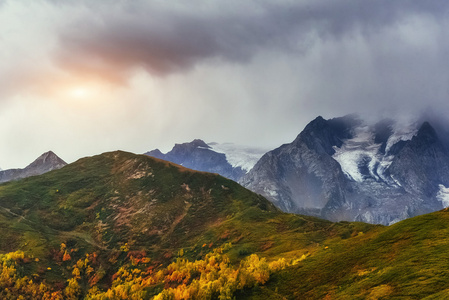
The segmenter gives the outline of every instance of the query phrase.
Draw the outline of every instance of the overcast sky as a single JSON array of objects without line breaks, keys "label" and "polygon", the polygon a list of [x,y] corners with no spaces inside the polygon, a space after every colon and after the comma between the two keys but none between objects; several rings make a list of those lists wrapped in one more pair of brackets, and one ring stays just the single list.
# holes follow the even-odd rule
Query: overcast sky
[{"label": "overcast sky", "polygon": [[0,0],[0,167],[4,169],[25,166],[45,151],[52,150],[69,163],[82,157],[119,149],[139,153],[158,148],[166,152],[175,144],[200,138],[208,142],[229,142],[273,148],[293,140],[309,121],[319,115],[329,118],[355,112],[368,114],[394,114],[409,113],[428,107],[443,114],[449,113],[449,1],[364,0],[303,0],[213,1],[67,0]]}]

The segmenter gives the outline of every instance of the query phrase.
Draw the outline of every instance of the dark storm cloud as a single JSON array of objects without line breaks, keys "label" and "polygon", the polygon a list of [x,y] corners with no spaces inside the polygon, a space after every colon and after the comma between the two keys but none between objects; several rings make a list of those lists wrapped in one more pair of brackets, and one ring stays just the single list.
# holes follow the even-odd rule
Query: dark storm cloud
[{"label": "dark storm cloud", "polygon": [[382,0],[370,1],[346,0],[348,1],[250,2],[243,4],[237,1],[228,5],[218,2],[197,5],[171,7],[170,2],[126,1],[114,6],[107,2],[94,5],[85,2],[88,13],[79,15],[83,18],[73,22],[60,33],[60,46],[57,56],[60,64],[69,69],[88,73],[96,72],[113,80],[119,80],[127,75],[129,71],[139,66],[153,74],[162,75],[189,69],[199,62],[213,58],[239,63],[246,62],[261,50],[268,50],[304,53],[318,39],[339,39],[351,34],[356,30],[365,35],[396,25],[411,15],[426,15],[436,19],[447,17],[449,3],[446,1],[392,1]]},{"label": "dark storm cloud", "polygon": [[[24,165],[40,153],[31,153],[32,149],[53,150],[68,160],[119,148],[139,153],[154,148],[170,149],[173,144],[199,138],[209,141],[228,142],[274,147],[293,140],[306,124],[319,115],[331,118],[354,112],[364,112],[371,117],[376,110],[385,113],[415,111],[429,106],[439,114],[449,115],[449,70],[446,63],[449,56],[449,1],[365,0],[257,0],[188,1],[174,0],[0,0],[0,136],[4,142],[0,148],[0,156],[9,160],[0,162],[0,167],[15,166],[13,157]],[[93,88],[92,95],[83,99],[73,99],[73,89]],[[28,158],[24,160],[16,149],[27,151]]]}]

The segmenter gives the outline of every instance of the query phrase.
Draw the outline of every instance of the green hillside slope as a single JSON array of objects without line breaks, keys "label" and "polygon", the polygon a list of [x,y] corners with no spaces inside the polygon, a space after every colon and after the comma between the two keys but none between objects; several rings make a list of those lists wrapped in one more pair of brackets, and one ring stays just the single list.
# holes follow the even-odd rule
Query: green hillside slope
[{"label": "green hillside slope", "polygon": [[[146,276],[150,276],[154,270],[162,269],[179,256],[190,261],[201,260],[215,249],[225,247],[229,263],[237,267],[240,262],[255,253],[270,260],[285,259],[290,262],[310,257],[327,241],[351,240],[360,232],[368,232],[377,226],[359,223],[333,223],[315,218],[282,213],[267,200],[229,180],[215,174],[196,172],[171,163],[145,156],[117,151],[82,159],[61,169],[42,175],[0,185],[0,225],[5,234],[0,236],[0,250],[4,253],[20,250],[25,252],[25,258],[11,259],[9,255],[4,257],[9,264],[16,264],[20,276],[27,276],[37,282],[48,283],[53,291],[70,288],[70,280],[75,280],[80,287],[76,298],[86,297],[87,291],[95,287],[105,291],[110,288],[120,269],[134,263],[135,257],[145,257]],[[86,272],[84,284],[74,264],[84,258],[86,270],[88,261],[92,263],[93,252],[95,265],[92,270]],[[145,287],[146,295],[155,295],[163,287],[155,283],[152,289]]]},{"label": "green hillside slope", "polygon": [[388,227],[381,227],[350,240],[333,242],[327,240],[316,253],[300,265],[290,267],[272,276],[271,281],[264,287],[257,291],[240,296],[246,299],[266,299],[268,293],[274,299],[449,299],[449,211],[441,211],[408,219]]},{"label": "green hillside slope", "polygon": [[0,266],[0,298],[6,299],[78,299],[248,299],[449,299],[449,212],[443,211],[408,219],[388,227],[346,222],[335,223],[311,217],[282,213],[264,198],[218,175],[193,171],[158,159],[118,151],[82,159],[61,169],[42,175],[0,185]]}]

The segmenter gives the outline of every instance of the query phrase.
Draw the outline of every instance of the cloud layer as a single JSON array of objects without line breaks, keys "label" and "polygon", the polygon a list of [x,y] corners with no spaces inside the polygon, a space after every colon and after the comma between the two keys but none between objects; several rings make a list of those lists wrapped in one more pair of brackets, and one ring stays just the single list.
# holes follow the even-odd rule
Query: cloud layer
[{"label": "cloud layer", "polygon": [[[389,43],[391,48],[396,48],[394,44],[411,42],[418,43],[435,41],[421,40],[433,38],[419,35],[436,34],[444,34],[445,16],[447,16],[448,4],[443,1],[432,1],[425,3],[414,1],[346,1],[337,2],[321,1],[302,1],[298,2],[282,1],[250,1],[243,4],[239,1],[213,2],[206,7],[200,5],[167,4],[163,2],[133,1],[123,1],[113,6],[105,2],[85,7],[86,11],[70,23],[59,36],[60,46],[58,54],[61,64],[67,67],[92,72],[122,74],[131,69],[140,67],[155,75],[161,75],[188,70],[203,60],[218,59],[239,64],[247,62],[258,53],[269,50],[300,55],[312,50],[317,42],[352,40],[359,36],[365,40],[379,42],[379,46],[384,47]],[[402,40],[389,40],[388,34],[397,33]],[[375,40],[382,36],[387,35],[385,40]]]},{"label": "cloud layer", "polygon": [[[0,148],[0,167],[4,168],[40,154],[23,148],[46,151],[50,148],[69,161],[84,155],[119,149],[141,152],[157,147],[165,149],[174,143],[197,138],[222,142],[226,141],[275,147],[294,138],[310,120],[319,115],[329,118],[353,112],[387,114],[391,115],[409,113],[429,107],[444,114],[448,113],[449,71],[445,65],[449,52],[449,3],[445,1],[359,1],[353,0],[331,1],[318,0],[290,1],[198,1],[186,3],[182,1],[96,1],[0,0],[0,109],[0,135],[6,143]],[[69,95],[74,88],[89,90],[82,102]]]}]

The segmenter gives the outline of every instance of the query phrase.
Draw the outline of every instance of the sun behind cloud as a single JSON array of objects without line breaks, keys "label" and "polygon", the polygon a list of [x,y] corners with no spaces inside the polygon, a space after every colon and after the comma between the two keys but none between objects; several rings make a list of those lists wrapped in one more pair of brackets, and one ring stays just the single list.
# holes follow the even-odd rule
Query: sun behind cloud
[{"label": "sun behind cloud", "polygon": [[69,97],[75,99],[85,99],[92,95],[92,90],[88,89],[90,88],[82,87],[74,87],[74,88],[69,90],[67,94],[68,94]]},{"label": "sun behind cloud", "polygon": [[89,103],[93,104],[96,102],[101,102],[101,99],[108,96],[108,88],[103,84],[99,82],[85,81],[77,81],[73,82],[70,82],[64,85],[60,86],[56,95],[59,100],[63,100],[75,103]]}]

